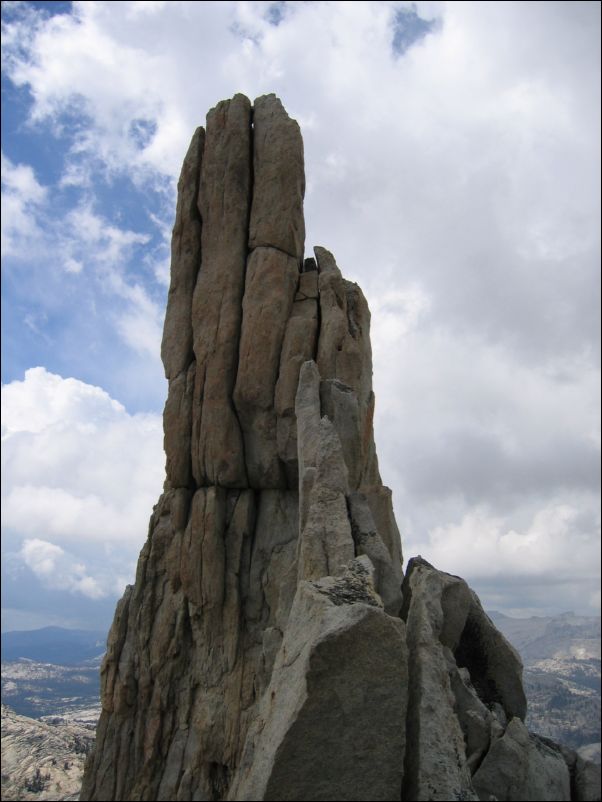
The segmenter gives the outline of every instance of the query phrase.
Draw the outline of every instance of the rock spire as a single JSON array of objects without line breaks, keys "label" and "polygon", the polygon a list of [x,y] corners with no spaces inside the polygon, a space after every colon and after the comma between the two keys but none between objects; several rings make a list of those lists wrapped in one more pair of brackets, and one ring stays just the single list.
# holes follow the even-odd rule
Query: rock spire
[{"label": "rock spire", "polygon": [[101,672],[102,708],[95,749],[87,763],[81,800],[314,800],[585,799],[586,772],[576,756],[528,732],[523,724],[526,709],[519,656],[485,615],[476,596],[461,579],[441,573],[420,558],[411,560],[403,577],[401,547],[389,490],[381,483],[373,436],[374,403],[368,306],[359,286],[344,279],[331,253],[320,247],[304,259],[304,158],[300,129],[273,94],[250,101],[239,94],[208,112],[206,128],[196,129],[182,166],[172,242],[171,279],[161,353],[170,387],[164,413],[165,488],[152,514],[135,581],[118,603]]}]

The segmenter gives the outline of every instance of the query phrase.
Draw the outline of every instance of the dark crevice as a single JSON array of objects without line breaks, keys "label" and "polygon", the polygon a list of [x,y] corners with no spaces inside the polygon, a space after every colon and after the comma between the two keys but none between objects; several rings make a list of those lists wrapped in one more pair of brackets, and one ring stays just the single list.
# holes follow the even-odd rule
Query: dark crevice
[{"label": "dark crevice", "polygon": [[225,798],[228,789],[231,781],[231,771],[229,766],[215,762],[210,762],[208,768],[209,782],[212,800],[220,800]]},{"label": "dark crevice", "polygon": [[[248,487],[249,485],[246,456],[246,450],[244,434],[239,415],[231,393],[229,397],[229,401],[231,409],[235,418],[236,419],[240,434],[240,443],[242,455],[242,459],[244,468],[245,479]],[[236,364],[238,365],[240,339],[239,339],[236,351]],[[236,381],[233,386],[236,387]]]},{"label": "dark crevice", "polygon": [[[249,585],[255,547],[257,523],[259,516],[259,502],[261,498],[261,491],[253,489],[249,489],[253,495],[252,514],[252,520],[248,537],[244,538],[241,550],[241,554],[239,576],[239,592],[241,603],[241,614],[243,618],[245,627],[249,629],[249,623],[246,616],[246,604],[249,594]],[[243,566],[245,559],[245,551],[248,556],[248,562]]]},{"label": "dark crevice", "polygon": [[231,525],[242,491],[238,488],[232,489],[228,488],[226,494],[224,525],[224,532],[227,532]]},{"label": "dark crevice", "polygon": [[[204,383],[204,376],[202,385],[199,381],[195,370],[195,379],[192,392],[191,409],[190,448],[190,460],[191,478],[190,482],[193,493],[202,485],[202,475],[200,471],[202,463],[199,452],[200,442],[200,431]],[[197,270],[192,292],[190,315],[192,340],[191,344],[192,352],[192,358],[190,364],[197,359],[194,348],[195,340],[195,328],[193,318],[193,312],[194,298],[202,269],[203,245],[202,247],[203,220],[201,212],[201,203],[200,199],[205,146],[206,142],[206,133],[202,128],[202,150],[199,161],[199,168],[195,183],[195,193],[194,200],[196,213],[201,226]],[[198,383],[201,388],[200,398],[198,400],[198,409],[195,409],[197,400],[195,396]],[[196,431],[196,466],[193,454],[193,442],[195,436]]]},{"label": "dark crevice", "polygon": [[357,300],[355,289],[356,285],[350,284],[350,282],[345,282],[346,307],[348,331],[351,337],[356,340],[359,338],[361,331],[360,327],[357,321],[357,316],[356,312]]},{"label": "dark crevice", "polygon": [[[419,690],[416,666],[411,644],[407,641],[407,628],[406,630],[406,641],[408,648],[408,702],[405,723],[405,748],[401,794],[400,799],[416,799],[415,793],[417,785],[420,726],[420,712],[418,708],[418,696]],[[398,615],[407,625],[412,597],[410,580],[413,564],[411,559],[408,564],[401,586],[402,605]]]},{"label": "dark crevice", "polygon": [[454,658],[458,668],[464,667],[468,669],[472,683],[480,699],[487,705],[497,702],[504,707],[504,701],[491,675],[486,651],[482,643],[480,628],[469,613],[457,648],[454,654]]},{"label": "dark crevice", "polygon": [[402,605],[398,616],[407,624],[409,611],[411,605],[412,593],[410,581],[409,582],[412,569],[412,560],[411,558],[406,568],[406,573],[402,583],[401,591],[402,593]]},{"label": "dark crevice", "polygon": [[348,495],[346,495],[345,500],[347,511],[347,515],[350,525],[351,533],[354,545],[354,557],[360,556],[360,530],[352,514],[350,499]]},{"label": "dark crevice", "polygon": [[[493,741],[490,740],[489,745],[482,753],[475,763],[470,767],[470,773],[471,777],[474,777],[484,761],[493,745]],[[466,734],[463,732],[465,748],[466,751],[467,741]],[[472,756],[466,754],[467,759]]]},{"label": "dark crevice", "polygon": [[399,799],[406,800],[417,799],[418,776],[419,772],[420,738],[420,723],[419,680],[417,676],[417,669],[414,657],[409,648],[408,659],[408,703],[405,724],[405,750],[401,794]]},{"label": "dark crevice", "polygon": [[200,191],[201,175],[205,144],[205,131],[201,128],[202,133],[199,137],[199,144],[198,163],[199,167],[198,172],[195,178],[195,187],[191,211],[191,220],[197,220],[201,227],[201,235],[199,245],[199,252],[198,256],[196,274],[193,278],[193,292],[197,281],[201,266],[202,258],[202,245],[201,243],[203,223],[198,200]]},{"label": "dark crevice", "polygon": [[[254,160],[254,139],[255,135],[254,126],[254,108],[251,106],[250,113],[250,126],[249,149],[249,195],[248,214],[246,224],[247,243],[249,242],[250,236],[250,224],[254,191],[254,185],[255,181],[254,176],[255,169]],[[247,264],[248,262],[248,255],[252,251],[248,250],[247,257]]]},{"label": "dark crevice", "polygon": [[[191,459],[192,479],[194,483],[193,492],[201,487],[206,486],[203,480],[207,478],[202,470],[204,463],[204,459],[200,452],[201,419],[204,396],[204,389],[206,369],[206,365],[197,362],[197,367],[195,373],[195,383],[193,389],[191,418],[192,422],[191,433]],[[203,371],[202,382],[196,371],[199,371],[199,367]],[[199,395],[197,399],[197,386]]]},{"label": "dark crevice", "polygon": [[317,307],[317,329],[314,344],[312,359],[317,365],[318,359],[319,344],[321,333],[322,319],[319,276],[318,278],[317,287],[317,295],[316,299]]},{"label": "dark crevice", "polygon": [[246,232],[247,250],[244,267],[242,292],[239,300],[240,310],[240,323],[234,357],[235,373],[229,399],[230,406],[237,423],[240,434],[240,440],[245,476],[245,480],[249,486],[244,432],[233,395],[237,384],[240,355],[240,348],[243,320],[243,305],[246,287],[247,270],[250,252],[248,245],[250,234],[250,225],[254,188],[254,131],[253,118],[254,110],[251,106],[249,121],[249,189],[247,209],[247,217],[245,227]]},{"label": "dark crevice", "polygon": [[191,297],[190,321],[191,325],[193,358],[194,358],[194,330],[192,318],[192,306],[199,275],[201,271],[202,263],[202,243],[203,221],[200,209],[200,198],[201,176],[203,165],[203,161],[206,138],[205,131],[201,128],[203,134],[199,138],[199,167],[198,172],[195,178],[195,189],[193,201],[193,207],[191,210],[191,216],[193,220],[197,218],[200,225],[199,247],[198,252],[196,273],[193,279],[193,283]]}]

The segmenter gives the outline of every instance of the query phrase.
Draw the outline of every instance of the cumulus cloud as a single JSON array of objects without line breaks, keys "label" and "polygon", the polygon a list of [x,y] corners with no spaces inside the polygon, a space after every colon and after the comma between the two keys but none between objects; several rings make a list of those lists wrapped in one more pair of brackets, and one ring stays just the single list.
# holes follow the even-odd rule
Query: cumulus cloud
[{"label": "cumulus cloud", "polygon": [[85,565],[75,559],[61,548],[47,541],[36,539],[26,539],[18,555],[40,580],[47,587],[58,590],[64,590],[74,593],[79,593],[92,599],[99,599],[107,594],[95,578],[87,574]]},{"label": "cumulus cloud", "polygon": [[[37,621],[35,598],[43,598],[48,610],[44,623],[54,622],[57,612],[73,626],[89,626],[88,620],[104,627],[116,597],[122,593],[126,584],[133,581],[136,556],[146,536],[149,515],[162,489],[164,463],[161,416],[154,414],[130,414],[103,389],[72,378],[63,378],[40,367],[28,370],[23,379],[2,385],[2,499],[3,567],[8,607],[21,606],[30,613],[7,611],[7,622]],[[87,604],[76,615],[60,594],[78,595]],[[28,594],[22,599],[22,572],[29,569],[39,584],[29,586]]]},{"label": "cumulus cloud", "polygon": [[116,544],[136,550],[144,540],[149,514],[161,490],[164,468],[160,415],[146,414],[131,415],[102,389],[74,379],[65,379],[40,368],[27,370],[23,381],[14,381],[2,387],[3,424],[2,443],[3,494],[2,505],[2,525],[37,542],[50,538],[54,544]]},{"label": "cumulus cloud", "polygon": [[537,511],[533,518],[523,530],[507,529],[504,519],[493,517],[478,506],[465,515],[459,523],[435,527],[430,534],[429,552],[438,566],[451,570],[459,552],[464,554],[463,563],[465,571],[480,578],[499,578],[508,574],[528,578],[555,575],[557,581],[597,578],[597,560],[599,556],[600,521],[583,519],[582,510],[568,504],[545,507]]},{"label": "cumulus cloud", "polygon": [[2,387],[2,404],[3,410],[2,437],[8,441],[11,436],[19,433],[38,434],[54,427],[72,427],[84,431],[89,427],[114,420],[126,414],[123,406],[112,398],[101,388],[88,385],[73,378],[66,379],[48,372],[44,368],[38,367],[27,370],[23,381],[15,381]]}]

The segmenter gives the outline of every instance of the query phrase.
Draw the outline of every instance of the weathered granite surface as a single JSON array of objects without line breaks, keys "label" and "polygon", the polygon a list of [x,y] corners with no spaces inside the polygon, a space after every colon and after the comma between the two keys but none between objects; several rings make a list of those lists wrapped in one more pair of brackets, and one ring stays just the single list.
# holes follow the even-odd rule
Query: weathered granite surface
[{"label": "weathered granite surface", "polygon": [[520,658],[483,612],[478,599],[463,580],[438,571],[420,558],[411,559],[403,578],[401,545],[389,490],[381,483],[373,435],[374,403],[368,305],[359,287],[343,278],[331,252],[315,247],[315,258],[304,258],[303,145],[299,128],[273,94],[250,101],[238,94],[208,112],[206,130],[196,129],[182,168],[172,246],[171,283],[161,352],[169,385],[164,415],[166,483],[152,514],[135,581],[118,604],[101,673],[103,708],[94,751],[86,764],[81,800],[300,800],[599,799],[599,775],[579,757],[527,732]]}]

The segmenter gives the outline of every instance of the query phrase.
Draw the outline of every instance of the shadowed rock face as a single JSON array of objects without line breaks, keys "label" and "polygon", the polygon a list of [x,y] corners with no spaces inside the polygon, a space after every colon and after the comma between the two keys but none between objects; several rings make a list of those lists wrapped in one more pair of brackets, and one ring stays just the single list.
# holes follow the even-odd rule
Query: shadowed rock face
[{"label": "shadowed rock face", "polygon": [[[403,587],[401,545],[389,491],[380,480],[372,429],[374,406],[368,306],[359,286],[344,280],[331,253],[315,247],[315,258],[304,259],[303,146],[299,128],[273,94],[250,101],[240,94],[209,111],[206,129],[197,128],[182,167],[172,245],[171,282],[161,351],[169,386],[164,415],[166,483],[153,512],[135,581],[118,604],[101,673],[102,710],[95,749],[86,766],[81,800],[315,800],[488,799],[506,789],[499,798],[587,798],[593,774],[533,739],[524,728],[525,705],[519,657],[484,614],[478,600],[462,580],[440,572],[419,558],[410,562]],[[522,760],[521,785],[508,780],[506,766]]]}]

